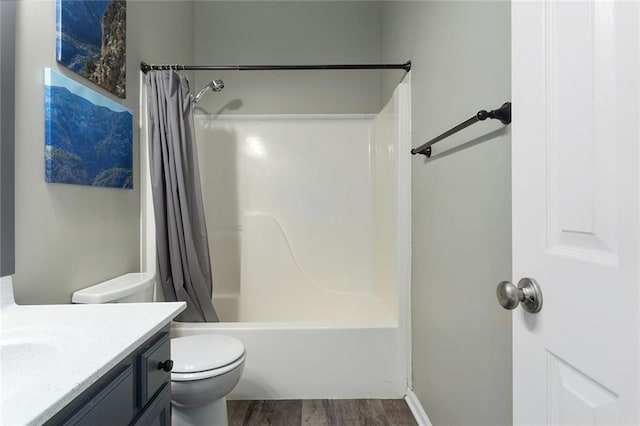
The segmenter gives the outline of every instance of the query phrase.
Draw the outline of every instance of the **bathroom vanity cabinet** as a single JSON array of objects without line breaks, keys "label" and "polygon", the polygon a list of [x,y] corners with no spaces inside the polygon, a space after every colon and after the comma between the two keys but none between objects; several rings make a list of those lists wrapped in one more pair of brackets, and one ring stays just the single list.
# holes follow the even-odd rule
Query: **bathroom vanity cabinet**
[{"label": "bathroom vanity cabinet", "polygon": [[102,426],[133,425],[137,426],[170,425],[171,396],[170,389],[170,372],[172,365],[170,349],[169,326],[166,326],[127,356],[118,364],[48,421],[44,425],[81,425]]}]

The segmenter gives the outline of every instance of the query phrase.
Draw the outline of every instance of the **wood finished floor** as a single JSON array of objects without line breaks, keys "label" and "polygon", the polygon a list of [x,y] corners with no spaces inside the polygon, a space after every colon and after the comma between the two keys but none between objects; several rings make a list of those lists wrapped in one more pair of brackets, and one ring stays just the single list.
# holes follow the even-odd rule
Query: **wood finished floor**
[{"label": "wood finished floor", "polygon": [[227,401],[229,426],[260,426],[264,425],[285,426],[358,426],[363,425],[370,426],[402,426],[417,425],[405,401],[401,400],[360,399],[354,400],[271,400],[249,401]]}]

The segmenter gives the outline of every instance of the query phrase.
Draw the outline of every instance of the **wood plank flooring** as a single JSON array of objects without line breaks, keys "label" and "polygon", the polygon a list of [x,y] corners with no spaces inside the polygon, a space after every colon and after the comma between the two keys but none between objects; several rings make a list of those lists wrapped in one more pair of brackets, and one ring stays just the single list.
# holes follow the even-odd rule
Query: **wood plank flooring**
[{"label": "wood plank flooring", "polygon": [[325,399],[323,400],[271,400],[249,401],[227,401],[229,421],[229,426],[260,426],[264,425],[285,426],[358,426],[363,425],[370,426],[410,426],[417,425],[405,401],[389,399],[385,400],[373,399],[341,400]]}]

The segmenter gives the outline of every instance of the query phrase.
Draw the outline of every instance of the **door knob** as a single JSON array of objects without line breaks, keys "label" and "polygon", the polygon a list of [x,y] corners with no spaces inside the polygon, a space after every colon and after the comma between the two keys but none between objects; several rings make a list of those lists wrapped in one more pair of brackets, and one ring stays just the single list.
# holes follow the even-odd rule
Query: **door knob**
[{"label": "door knob", "polygon": [[541,310],[543,302],[542,292],[540,287],[534,279],[528,278],[522,278],[518,283],[517,287],[512,283],[508,281],[503,281],[498,284],[496,291],[498,301],[503,308],[510,310],[516,309],[520,303],[525,310],[531,313],[537,313]]}]

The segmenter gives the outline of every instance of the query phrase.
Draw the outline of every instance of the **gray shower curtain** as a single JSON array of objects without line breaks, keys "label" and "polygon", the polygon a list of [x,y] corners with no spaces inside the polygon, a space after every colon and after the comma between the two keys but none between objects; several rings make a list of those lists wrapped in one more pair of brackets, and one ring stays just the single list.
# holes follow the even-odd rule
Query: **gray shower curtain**
[{"label": "gray shower curtain", "polygon": [[192,102],[188,80],[174,71],[149,71],[146,75],[150,168],[153,200],[156,225],[158,268],[158,275],[166,301],[187,301],[187,308],[176,320],[194,322],[217,322],[218,318],[212,303],[212,276],[204,211],[192,114]]}]

